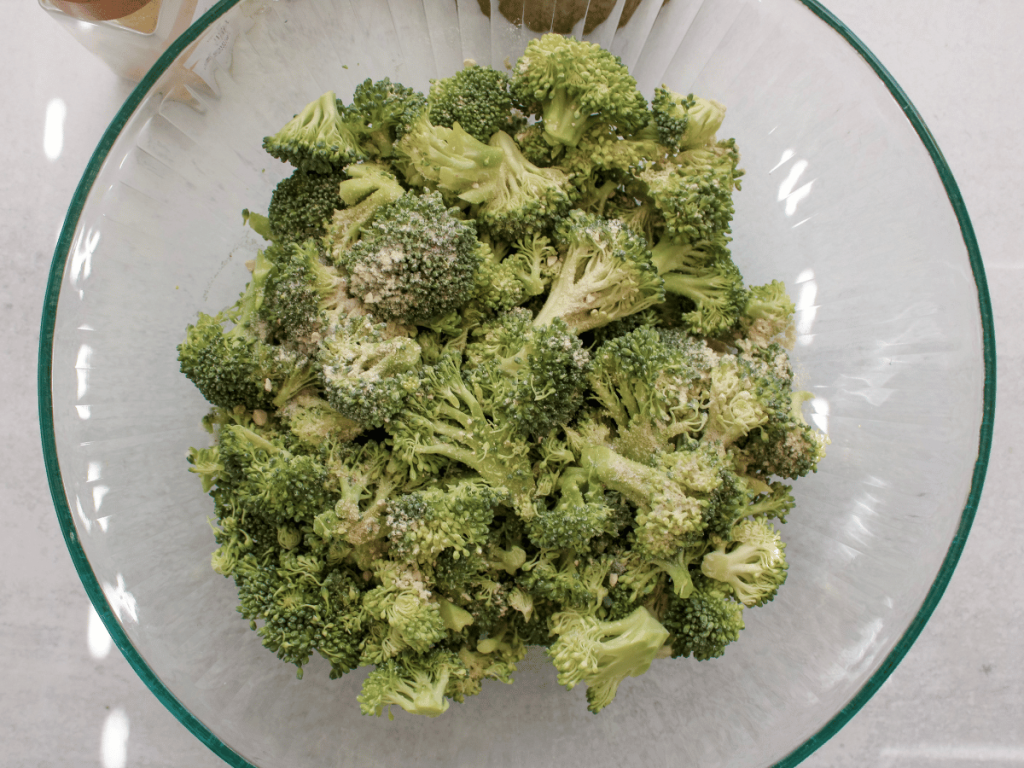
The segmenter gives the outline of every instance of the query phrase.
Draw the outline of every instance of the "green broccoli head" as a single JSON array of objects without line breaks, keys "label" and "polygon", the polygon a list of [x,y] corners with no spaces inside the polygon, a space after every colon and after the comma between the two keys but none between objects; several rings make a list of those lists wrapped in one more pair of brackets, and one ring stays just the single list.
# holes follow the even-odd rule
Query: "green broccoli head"
[{"label": "green broccoli head", "polygon": [[382,663],[370,673],[364,682],[358,700],[363,714],[381,716],[386,709],[393,720],[389,707],[398,706],[411,714],[433,717],[443,714],[450,704],[445,697],[454,691],[457,681],[467,675],[466,667],[454,651],[439,649],[425,654],[406,653]]},{"label": "green broccoli head", "polygon": [[333,216],[335,210],[341,209],[343,205],[339,192],[339,184],[347,177],[343,171],[337,170],[327,173],[318,173],[295,170],[292,175],[279,182],[272,195],[268,211],[269,233],[271,239],[283,243],[301,243],[309,239],[319,240],[326,234],[327,224]]},{"label": "green broccoli head", "polygon": [[772,600],[786,579],[788,566],[785,556],[785,546],[775,528],[762,517],[740,520],[734,528],[729,542],[720,541],[716,547],[705,555],[701,565],[701,571],[705,576],[728,585],[738,601],[749,607],[762,605]]},{"label": "green broccoli head", "polygon": [[396,497],[388,501],[386,509],[387,522],[390,532],[390,552],[392,557],[432,563],[442,551],[450,549],[463,557],[470,557],[478,553],[488,539],[489,527],[498,506],[508,501],[508,494],[502,489],[495,489],[481,480],[467,479],[450,484],[447,488],[433,487]]},{"label": "green broccoli head", "polygon": [[702,381],[708,360],[712,355],[702,341],[686,337],[684,341],[678,341],[651,327],[641,327],[606,341],[595,354],[589,377],[592,398],[598,402],[615,423],[617,431],[612,444],[628,458],[647,463],[655,453],[673,450],[679,440],[694,439],[700,435],[705,419],[702,410]]},{"label": "green broccoli head", "polygon": [[603,621],[593,616],[574,611],[558,613],[551,617],[551,632],[558,637],[547,651],[559,673],[558,682],[570,690],[582,681],[587,685],[588,710],[596,714],[613,701],[621,681],[630,676],[638,676],[644,673],[669,639],[669,632],[647,608],[640,607],[624,618],[616,621]]},{"label": "green broccoli head", "polygon": [[591,330],[659,303],[664,298],[664,284],[650,260],[651,255],[644,238],[617,221],[574,210],[559,226],[556,232],[557,241],[565,253],[559,274],[552,283],[547,299],[535,319],[535,325],[543,326],[560,317],[576,334]]},{"label": "green broccoli head", "polygon": [[672,241],[693,244],[707,242],[722,246],[729,242],[734,208],[732,197],[733,190],[739,188],[738,154],[731,142],[721,142],[711,146],[687,151],[674,158],[672,163],[658,164],[640,172],[638,177],[647,185],[647,193],[655,204],[663,220],[664,236]]},{"label": "green broccoli head", "polygon": [[676,151],[690,149],[702,146],[711,142],[724,119],[726,108],[717,101],[695,97],[692,93],[684,96],[663,85],[655,89],[654,96],[651,102],[651,110],[659,138],[662,143]]},{"label": "green broccoli head", "polygon": [[529,42],[513,71],[510,91],[513,99],[526,113],[543,119],[545,134],[550,142],[574,147],[592,123],[598,120],[615,125],[624,133],[630,133],[646,125],[649,119],[646,99],[637,91],[636,82],[619,58],[596,44],[554,34],[548,34]]},{"label": "green broccoli head", "polygon": [[421,93],[385,78],[376,82],[368,78],[354,90],[352,103],[346,111],[346,118],[360,137],[367,154],[388,158],[393,154],[393,144],[405,134],[425,111],[427,106],[426,98]]},{"label": "green broccoli head", "polygon": [[447,209],[438,192],[419,195],[407,194],[378,211],[372,223],[364,228],[360,240],[343,255],[341,265],[348,276],[348,293],[359,298],[371,313],[383,320],[396,320],[415,323],[428,320],[460,307],[471,295],[478,262],[476,231],[474,223],[458,218],[457,209]]},{"label": "green broccoli head", "polygon": [[419,387],[421,349],[414,339],[388,334],[386,325],[374,322],[368,317],[351,316],[338,320],[322,338],[317,357],[321,370],[321,379],[328,403],[340,414],[370,428],[380,427],[403,408],[406,398]]},{"label": "green broccoli head", "polygon": [[359,144],[359,138],[340,112],[335,94],[329,91],[309,104],[277,133],[264,139],[263,147],[272,156],[288,163],[300,170],[323,174],[329,174],[348,164],[362,159],[365,155]]},{"label": "green broccoli head", "polygon": [[326,320],[326,310],[333,308],[344,298],[344,283],[336,269],[321,262],[320,250],[315,240],[308,240],[301,243],[274,244],[264,252],[265,257],[276,265],[266,284],[263,301],[259,309],[259,317],[266,324],[267,332],[272,339],[283,341],[311,341],[314,334],[321,330]]},{"label": "green broccoli head", "polygon": [[561,319],[557,318],[549,325],[536,327],[532,315],[527,309],[517,308],[497,318],[481,337],[466,348],[467,356],[479,362],[473,379],[487,390],[499,413],[524,434],[544,435],[569,422],[583,402],[590,356],[578,338]]},{"label": "green broccoli head", "polygon": [[428,96],[429,119],[432,124],[452,129],[455,123],[477,140],[487,144],[493,134],[499,130],[508,132],[516,125],[509,89],[508,76],[503,72],[490,67],[470,64],[450,77],[432,80]]},{"label": "green broccoli head", "polygon": [[359,238],[364,227],[369,224],[380,209],[398,200],[406,192],[392,172],[384,165],[377,163],[361,163],[346,167],[345,172],[348,177],[338,185],[339,195],[345,206],[335,211],[326,228],[326,244],[329,248],[332,260],[336,265],[343,261],[347,252]]},{"label": "green broccoli head", "polygon": [[722,656],[727,645],[737,640],[740,632],[744,628],[743,615],[743,604],[735,601],[728,586],[697,572],[692,575],[693,590],[687,598],[670,597],[661,621],[671,636],[672,658],[692,656],[695,660],[702,661]]}]

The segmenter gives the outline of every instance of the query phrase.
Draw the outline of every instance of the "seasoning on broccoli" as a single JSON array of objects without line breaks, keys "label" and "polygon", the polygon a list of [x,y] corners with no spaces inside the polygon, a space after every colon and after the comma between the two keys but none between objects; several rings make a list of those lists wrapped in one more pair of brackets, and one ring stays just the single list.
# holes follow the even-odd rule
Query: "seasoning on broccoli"
[{"label": "seasoning on broccoli", "polygon": [[302,674],[319,654],[334,678],[371,666],[355,705],[366,715],[440,715],[495,682],[509,685],[530,646],[544,647],[565,688],[585,684],[591,712],[614,708],[617,691],[654,665],[715,660],[741,639],[744,612],[783,598],[788,566],[780,527],[794,514],[794,480],[816,470],[829,440],[805,421],[801,408],[812,395],[796,388],[788,350],[795,337],[793,304],[780,280],[746,287],[740,268],[760,255],[732,251],[733,198],[742,175],[735,141],[719,138],[726,110],[714,101],[658,87],[649,105],[621,61],[592,44],[549,34],[531,42],[510,75],[477,64],[433,81],[427,97],[389,79],[363,81],[347,103],[329,91],[264,142],[269,153],[296,168],[275,188],[267,216],[245,212],[249,225],[268,241],[251,263],[251,280],[234,305],[189,324],[177,352],[181,369],[214,408],[203,421],[213,440],[188,452],[187,467],[214,502],[212,570],[234,581],[239,613],[267,649]]}]

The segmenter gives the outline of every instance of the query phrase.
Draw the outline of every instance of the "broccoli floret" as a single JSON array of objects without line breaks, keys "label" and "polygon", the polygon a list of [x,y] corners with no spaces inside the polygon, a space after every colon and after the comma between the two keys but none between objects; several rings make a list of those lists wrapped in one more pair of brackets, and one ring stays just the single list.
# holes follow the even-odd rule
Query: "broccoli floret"
[{"label": "broccoli floret", "polygon": [[326,319],[325,312],[337,306],[344,298],[344,282],[335,268],[326,265],[321,261],[319,249],[315,240],[308,240],[301,243],[292,242],[282,245],[274,244],[263,253],[275,266],[267,281],[262,302],[258,314],[271,338],[283,341],[314,342],[314,334],[320,331]]},{"label": "broccoli floret", "polygon": [[664,297],[663,282],[650,262],[650,253],[643,238],[617,221],[604,219],[575,209],[559,227],[556,233],[558,242],[565,252],[560,272],[553,282],[544,305],[534,320],[537,327],[548,324],[561,317],[576,334],[591,330],[659,303]]},{"label": "broccoli floret", "polygon": [[[295,355],[267,343],[267,329],[260,319],[260,309],[264,303],[266,286],[275,268],[262,251],[256,259],[252,278],[238,301],[214,317],[200,313],[196,323],[187,327],[185,340],[177,347],[181,372],[190,379],[211,404],[227,408],[241,405],[250,410],[272,408],[278,398],[290,396],[294,385],[302,382],[292,377],[298,374],[299,379],[308,378],[308,372],[302,370],[302,363]],[[224,323],[234,323],[230,330],[224,331]]]},{"label": "broccoli floret", "polygon": [[388,334],[386,325],[374,322],[366,316],[342,318],[332,326],[321,342],[317,358],[320,365],[323,386],[329,405],[344,416],[370,428],[381,427],[403,407],[406,399],[419,386],[421,349],[414,339]]},{"label": "broccoli floret", "polygon": [[390,533],[390,556],[432,563],[442,550],[451,549],[467,558],[486,543],[490,525],[497,507],[507,501],[507,494],[501,489],[495,490],[482,481],[470,479],[457,481],[446,488],[433,487],[398,497],[389,501],[386,508],[386,518]]},{"label": "broccoli floret", "polygon": [[458,462],[474,470],[493,487],[508,489],[517,507],[529,510],[534,484],[529,458],[529,446],[509,419],[492,419],[484,409],[483,393],[468,384],[462,376],[458,356],[446,355],[436,365],[424,370],[422,387],[409,398],[406,409],[385,425],[392,437],[394,450],[401,459],[427,475],[438,475],[439,459]]},{"label": "broccoli floret", "polygon": [[314,394],[300,393],[279,410],[277,414],[291,433],[301,442],[313,448],[317,448],[333,441],[343,443],[349,442],[364,431],[364,426],[335,410],[324,400]]},{"label": "broccoli floret", "polygon": [[406,652],[397,658],[386,661],[369,674],[362,686],[361,694],[357,697],[363,714],[380,716],[388,709],[389,718],[394,719],[389,707],[396,705],[410,713],[432,717],[443,714],[449,708],[449,702],[445,697],[467,673],[465,666],[454,652],[446,650],[437,650],[423,655]]},{"label": "broccoli floret", "polygon": [[788,407],[778,407],[755,429],[751,431],[741,448],[741,459],[748,470],[766,476],[774,475],[780,477],[794,479],[816,471],[819,462],[824,456],[829,439],[806,423],[802,413],[802,404],[813,397],[813,392],[789,392]]},{"label": "broccoli floret", "polygon": [[615,511],[606,501],[604,489],[588,484],[586,472],[576,467],[565,471],[559,481],[557,502],[551,509],[540,508],[536,516],[527,521],[527,532],[532,543],[540,549],[571,549],[584,553],[590,540],[613,528]]},{"label": "broccoli floret", "polygon": [[689,485],[699,483],[701,472],[696,475],[690,457],[684,452],[658,454],[651,465],[641,464],[617,453],[606,445],[590,444],[583,448],[581,463],[609,488],[621,493],[638,507],[635,532],[637,548],[652,557],[670,558],[681,548],[693,544],[700,538],[705,526],[702,501]]},{"label": "broccoli floret", "polygon": [[478,361],[475,380],[485,387],[495,402],[501,415],[526,434],[543,435],[569,422],[582,404],[590,356],[576,336],[560,318],[555,318],[550,325],[535,327],[530,311],[519,308],[500,317],[489,327],[483,338],[467,346],[467,356]]},{"label": "broccoli floret", "polygon": [[622,681],[628,676],[638,676],[644,673],[669,639],[669,632],[647,608],[640,607],[624,618],[616,621],[603,621],[593,616],[574,611],[557,613],[551,619],[551,632],[558,636],[547,651],[559,672],[558,682],[570,690],[582,681],[587,685],[588,709],[595,714],[612,702]]},{"label": "broccoli floret", "polygon": [[346,111],[346,119],[352,124],[362,140],[364,149],[370,154],[386,158],[393,154],[393,144],[405,134],[425,110],[427,105],[426,99],[421,93],[385,78],[376,82],[369,78],[355,88],[352,103]]},{"label": "broccoli floret", "polygon": [[707,242],[723,246],[730,240],[730,230],[734,209],[732,191],[739,188],[739,178],[743,173],[737,169],[738,155],[731,142],[721,142],[709,147],[687,151],[676,157],[672,164],[660,164],[639,173],[639,178],[647,185],[647,192],[657,207],[663,220],[665,237],[673,241],[693,244]]},{"label": "broccoli floret", "polygon": [[793,324],[795,308],[786,291],[785,284],[779,281],[773,281],[764,285],[752,287],[746,292],[746,300],[740,319],[740,328],[744,339],[758,346],[767,347],[777,339],[781,339],[783,345],[791,347],[795,331]]},{"label": "broccoli floret", "polygon": [[553,34],[548,34],[530,41],[515,67],[511,79],[511,97],[526,113],[543,119],[545,134],[551,142],[573,147],[595,120],[613,124],[626,134],[643,127],[649,120],[646,99],[637,91],[636,82],[619,58],[595,44]]},{"label": "broccoli floret", "polygon": [[728,584],[738,601],[749,607],[762,605],[772,600],[786,579],[788,566],[785,556],[785,546],[775,528],[763,518],[753,518],[740,521],[732,531],[731,542],[723,541],[705,555],[701,563],[701,571],[707,577]]},{"label": "broccoli floret", "polygon": [[693,590],[687,598],[670,597],[661,621],[671,636],[670,642],[673,658],[692,656],[695,660],[702,661],[722,656],[727,645],[737,640],[740,632],[744,627],[743,616],[743,604],[734,601],[727,585],[696,572],[693,576]]},{"label": "broccoli floret", "polygon": [[473,222],[461,220],[456,211],[445,206],[438,192],[420,195],[406,194],[378,211],[372,223],[364,228],[361,239],[343,255],[341,265],[348,276],[348,289],[378,318],[416,323],[425,321],[459,308],[470,296],[478,263],[476,229]]},{"label": "broccoli floret", "polygon": [[515,126],[507,74],[486,66],[471,64],[450,77],[432,80],[428,96],[429,119],[432,124],[452,129],[455,123],[477,140],[485,143],[499,130],[508,132]]},{"label": "broccoli floret", "polygon": [[673,450],[679,437],[695,439],[701,434],[706,417],[702,411],[704,369],[712,354],[701,341],[688,340],[682,343],[667,342],[658,330],[647,326],[604,342],[596,354],[589,376],[592,396],[616,424],[615,447],[629,458],[646,463],[655,453]]},{"label": "broccoli floret", "polygon": [[280,438],[269,439],[246,427],[232,425],[223,427],[218,433],[218,456],[224,468],[222,477],[230,479],[230,488],[235,505],[239,511],[261,517],[277,525],[300,524],[311,524],[318,514],[334,506],[336,495],[329,490],[327,469],[314,455],[295,454],[286,448]]},{"label": "broccoli floret", "polygon": [[502,130],[494,133],[487,144],[480,142],[456,124],[450,130],[421,119],[416,129],[407,134],[397,146],[407,160],[406,176],[411,184],[422,178],[472,205],[477,221],[499,238],[510,241],[550,229],[568,210],[571,202],[568,177],[558,169],[537,167],[525,158],[512,138]]},{"label": "broccoli floret", "polygon": [[655,89],[654,96],[651,102],[651,110],[660,141],[665,145],[677,151],[699,147],[712,142],[715,134],[723,122],[725,115],[725,106],[716,101],[697,97],[692,94],[684,96],[663,85]]},{"label": "broccoli floret", "polygon": [[264,138],[263,147],[272,156],[288,163],[302,171],[327,174],[365,157],[364,153],[359,144],[359,137],[339,111],[336,97],[333,92],[327,92],[318,99],[310,103],[275,135]]},{"label": "broccoli floret", "polygon": [[279,183],[273,192],[268,211],[269,238],[282,243],[301,243],[311,238],[319,241],[326,234],[327,226],[335,211],[344,207],[339,192],[339,185],[346,178],[346,174],[340,170],[327,173],[318,173],[296,170],[293,174]]},{"label": "broccoli floret", "polygon": [[381,208],[397,200],[406,192],[392,172],[384,166],[374,163],[363,163],[346,167],[346,174],[350,177],[339,184],[339,194],[345,206],[335,212],[327,227],[326,242],[330,249],[331,257],[335,265],[342,262],[348,250],[358,240],[363,229],[374,217]]},{"label": "broccoli floret", "polygon": [[663,279],[667,293],[685,298],[694,307],[681,316],[683,323],[692,333],[709,337],[724,337],[737,325],[748,300],[748,292],[744,289],[742,276],[732,260],[726,248],[708,242],[692,243],[673,243],[664,238],[652,249],[652,262]]}]

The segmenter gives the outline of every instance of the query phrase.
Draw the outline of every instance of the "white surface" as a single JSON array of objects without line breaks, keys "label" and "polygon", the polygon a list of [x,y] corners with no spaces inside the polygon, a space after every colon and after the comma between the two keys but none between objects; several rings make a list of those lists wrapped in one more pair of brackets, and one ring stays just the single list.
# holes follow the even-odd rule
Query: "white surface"
[{"label": "white surface", "polygon": [[[1024,2],[1009,0],[829,0],[826,5],[864,41],[905,89],[934,135],[956,177],[974,225],[987,271],[996,322],[999,391],[992,459],[975,525],[945,596],[913,648],[882,688],[842,731],[803,764],[809,768],[846,768],[854,766],[967,768],[1024,766],[1024,611],[1019,597],[1024,593],[1024,518],[1020,513],[1024,455],[1015,438],[1022,415],[1024,356],[1019,309],[1024,302],[1024,262],[1019,247],[1024,198],[1019,188],[1024,169],[1017,140],[1024,117],[1018,89],[1024,63],[1018,32],[1024,25]],[[9,340],[0,349],[0,388],[9,403],[0,458],[0,648],[5,660],[0,677],[0,767],[132,766],[212,768],[224,765],[167,712],[124,661],[95,617],[65,549],[47,489],[37,425],[35,372],[41,302],[55,240],[77,181],[108,121],[130,91],[30,1],[3,0],[5,42],[0,51],[3,80],[0,125],[6,160],[0,179],[0,320]]]}]

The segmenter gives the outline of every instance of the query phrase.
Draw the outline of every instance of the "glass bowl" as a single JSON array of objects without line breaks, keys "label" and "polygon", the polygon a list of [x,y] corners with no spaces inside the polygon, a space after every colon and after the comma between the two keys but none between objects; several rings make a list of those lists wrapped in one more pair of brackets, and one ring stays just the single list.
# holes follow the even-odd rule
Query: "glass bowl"
[{"label": "glass bowl", "polygon": [[[950,577],[977,506],[989,452],[995,386],[992,323],[982,266],[966,211],[940,152],[904,93],[851,32],[813,0],[745,0],[529,3],[439,0],[224,0],[187,32],[137,87],[104,136],[76,192],[53,260],[42,323],[39,371],[40,417],[50,485],[69,551],[93,602],[119,648],[162,702],[216,753],[234,766],[574,766],[664,764],[745,768],[794,765],[840,728],[884,681],[918,635]],[[266,650],[235,611],[235,587],[210,569],[212,503],[185,465],[187,448],[209,439],[198,424],[207,404],[178,370],[175,347],[198,311],[215,312],[236,298],[258,243],[242,222],[241,209],[265,210],[273,187],[289,170],[262,152],[261,141],[308,101],[329,89],[346,99],[362,79],[388,77],[423,91],[469,58],[498,67],[517,58],[527,40],[553,26],[600,43],[622,57],[648,96],[658,84],[716,99],[730,107],[721,134],[736,137],[746,175],[736,201],[733,255],[750,284],[783,278],[798,308],[794,359],[800,386],[815,393],[808,412],[832,443],[819,472],[796,484],[797,508],[784,530],[791,564],[788,582],[772,606],[747,612],[747,629],[720,660],[657,660],[647,675],[625,681],[613,706],[597,717],[585,711],[582,686],[567,694],[538,648],[522,664],[514,686],[486,685],[482,694],[436,719],[363,717],[354,701],[365,670],[333,681],[312,661],[303,680]]]}]

